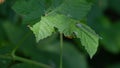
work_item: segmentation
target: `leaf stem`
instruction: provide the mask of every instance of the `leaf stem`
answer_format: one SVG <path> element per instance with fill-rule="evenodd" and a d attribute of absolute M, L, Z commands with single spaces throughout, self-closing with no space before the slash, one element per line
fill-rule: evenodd
<path fill-rule="evenodd" d="M 64 34 L 60 33 L 60 68 L 62 68 L 63 64 L 63 60 L 62 62 L 63 58 L 62 60 L 63 54 L 63 35 Z"/>

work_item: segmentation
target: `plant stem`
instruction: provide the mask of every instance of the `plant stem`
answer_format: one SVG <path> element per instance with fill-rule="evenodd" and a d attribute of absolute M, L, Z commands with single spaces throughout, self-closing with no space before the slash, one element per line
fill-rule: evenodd
<path fill-rule="evenodd" d="M 48 65 L 38 62 L 28 59 L 21 57 L 15 55 L 16 50 L 19 48 L 19 47 L 26 39 L 27 38 L 29 37 L 30 33 L 29 33 L 25 35 L 23 39 L 21 39 L 21 41 L 17 43 L 17 46 L 12 50 L 11 55 L 0 55 L 0 58 L 7 59 L 15 60 L 27 63 L 37 65 L 35 66 L 39 66 L 43 68 L 53 68 Z"/>
<path fill-rule="evenodd" d="M 42 63 L 37 62 L 32 60 L 26 59 L 18 56 L 14 56 L 14 59 L 20 61 L 32 64 L 39 66 L 43 68 L 51 68 L 51 67 Z"/>
<path fill-rule="evenodd" d="M 63 64 L 63 60 L 62 62 L 63 58 L 62 60 L 63 54 L 63 35 L 64 34 L 60 33 L 60 68 L 62 68 Z"/>
<path fill-rule="evenodd" d="M 13 59 L 18 61 L 25 62 L 25 63 L 33 64 L 37 66 L 39 66 L 43 68 L 52 68 L 50 66 L 47 65 L 42 63 L 31 60 L 34 60 L 26 59 L 26 58 L 23 58 L 18 56 L 13 55 L 13 57 L 12 56 L 7 56 L 7 55 L 0 55 L 0 58 L 3 58 L 3 59 Z M 13 58 L 14 57 L 14 58 Z"/>

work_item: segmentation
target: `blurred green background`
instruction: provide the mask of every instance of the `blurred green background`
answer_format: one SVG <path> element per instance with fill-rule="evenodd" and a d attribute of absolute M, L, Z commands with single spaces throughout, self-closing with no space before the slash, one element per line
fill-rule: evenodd
<path fill-rule="evenodd" d="M 120 0 L 96 0 L 96 1 L 91 10 L 88 14 L 87 19 L 87 23 L 91 28 L 95 30 L 97 34 L 99 34 L 101 38 L 100 41 L 98 50 L 94 57 L 91 60 L 88 55 L 84 49 L 84 47 L 80 46 L 82 44 L 77 40 L 79 39 L 71 39 L 64 37 L 64 45 L 63 64 L 63 68 L 120 68 Z M 15 0 L 7 0 L 3 3 L 1 3 L 2 0 L 0 0 L 0 64 L 0 68 L 40 68 L 40 67 L 31 63 L 24 62 L 16 60 L 11 56 L 11 55 L 15 49 L 16 50 L 15 55 L 16 55 L 23 58 L 35 61 L 49 65 L 50 65 L 54 68 L 59 68 L 59 35 L 60 34 L 56 33 L 50 37 L 40 41 L 41 42 L 37 43 L 36 44 L 34 35 L 31 30 L 27 27 L 29 22 L 26 24 L 23 23 L 25 22 L 21 15 L 17 14 L 12 8 L 13 4 L 14 4 Z M 34 19 L 34 17 L 28 17 L 30 18 L 25 18 L 28 19 Z M 55 6 L 56 5 L 58 4 L 57 0 L 55 0 L 56 2 Z"/>

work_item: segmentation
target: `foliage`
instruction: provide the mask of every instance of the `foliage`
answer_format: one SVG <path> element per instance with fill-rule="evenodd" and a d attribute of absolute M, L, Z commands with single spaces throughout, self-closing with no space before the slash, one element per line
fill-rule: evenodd
<path fill-rule="evenodd" d="M 61 32 L 64 35 L 63 40 L 64 38 L 63 51 L 63 68 L 118 68 L 120 67 L 119 62 L 120 64 L 120 60 L 118 59 L 120 51 L 120 41 L 119 43 L 120 37 L 120 29 L 119 18 L 120 14 L 119 9 L 120 3 L 119 5 L 119 0 L 16 0 L 10 1 L 12 0 L 7 0 L 0 3 L 0 68 L 54 68 L 59 68 L 60 62 L 60 58 L 59 58 L 61 54 L 60 51 L 60 42 L 59 36 Z M 100 45 L 98 49 L 98 46 L 98 41 L 100 37 Z M 112 15 L 111 16 L 112 13 L 117 13 Z M 96 52 L 97 50 L 97 54 L 95 54 Z M 116 18 L 113 17 L 116 16 Z"/>
<path fill-rule="evenodd" d="M 41 21 L 33 26 L 33 27 L 34 28 L 30 27 L 31 29 L 34 33 L 36 37 L 38 43 L 38 41 L 45 38 L 49 36 L 55 31 L 54 27 L 57 28 L 60 33 L 64 33 L 65 36 L 70 36 L 74 33 L 75 34 L 77 38 L 81 38 L 81 42 L 84 47 L 85 45 L 85 48 L 89 54 L 91 58 L 94 55 L 97 50 L 98 45 L 98 41 L 99 37 L 96 35 L 94 31 L 87 26 L 79 23 L 82 18 L 87 14 L 90 9 L 91 5 L 91 3 L 85 0 L 78 0 L 72 1 L 74 0 L 68 0 L 70 1 L 63 0 L 62 3 L 50 12 L 45 13 L 45 16 L 41 18 Z M 17 1 L 13 7 L 16 11 L 17 12 L 28 16 L 26 17 L 30 17 L 34 15 L 30 13 L 34 12 L 29 10 L 31 10 L 38 11 L 40 7 L 38 9 L 38 6 L 43 3 L 45 2 L 41 1 L 40 2 L 42 3 L 40 3 L 36 1 L 31 0 L 29 1 L 28 2 L 28 4 L 30 3 L 30 5 L 35 5 L 32 3 L 36 2 L 35 4 L 39 3 L 39 5 L 33 6 L 31 7 L 28 5 L 27 4 L 26 5 L 27 1 Z M 22 3 L 23 5 L 21 6 L 20 4 Z M 38 10 L 34 10 L 36 8 Z M 31 8 L 33 7 L 33 9 L 30 9 Z M 28 15 L 29 13 L 31 16 Z M 41 14 L 42 10 L 40 13 Z M 36 13 L 38 13 L 37 11 Z M 35 15 L 34 17 L 36 17 Z M 27 7 L 24 7 L 25 6 Z M 22 8 L 23 7 L 25 8 Z M 28 8 L 29 6 L 29 9 Z M 47 12 L 47 9 L 46 10 Z M 75 19 L 77 20 L 74 20 Z"/>

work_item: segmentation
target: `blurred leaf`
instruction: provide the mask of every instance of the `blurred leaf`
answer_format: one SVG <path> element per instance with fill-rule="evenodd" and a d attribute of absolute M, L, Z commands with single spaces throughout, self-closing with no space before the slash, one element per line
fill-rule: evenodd
<path fill-rule="evenodd" d="M 12 54 L 11 53 L 14 47 L 11 43 L 6 42 L 2 42 L 2 44 L 0 46 L 0 55 Z"/>
<path fill-rule="evenodd" d="M 114 10 L 120 15 L 120 7 L 119 9 L 120 5 L 120 0 L 109 0 L 109 4 L 110 8 L 112 8 Z"/>
<path fill-rule="evenodd" d="M 99 8 L 96 8 L 96 5 L 91 12 L 88 18 L 88 23 L 91 27 L 95 29 L 98 34 L 102 37 L 101 42 L 104 49 L 112 53 L 116 54 L 117 52 L 117 55 L 120 51 L 119 44 L 117 42 L 116 37 L 119 38 L 117 35 L 118 35 L 119 29 L 120 29 L 118 23 L 117 25 L 117 29 L 116 26 L 115 27 L 112 23 L 111 25 L 111 21 L 106 17 L 101 14 L 103 13 L 101 13 Z"/>
<path fill-rule="evenodd" d="M 15 44 L 15 45 L 19 43 L 23 37 L 25 33 L 23 29 L 24 28 L 22 28 L 19 26 L 13 24 L 9 22 L 5 22 L 3 25 L 3 27 L 10 41 Z"/>
<path fill-rule="evenodd" d="M 98 5 L 99 9 L 104 10 L 108 7 L 108 0 L 96 0 L 97 2 L 96 6 L 97 5 Z"/>
<path fill-rule="evenodd" d="M 11 62 L 11 60 L 5 59 L 1 59 L 0 57 L 0 68 L 8 68 Z"/>
<path fill-rule="evenodd" d="M 87 68 L 87 65 L 85 57 L 82 53 L 78 52 L 74 46 L 73 45 L 73 44 L 66 42 L 64 42 L 63 58 L 63 68 Z M 60 50 L 59 45 L 59 41 L 54 41 L 52 42 L 50 43 L 52 44 L 48 44 L 44 46 L 44 44 L 45 44 L 47 43 L 42 44 L 42 47 L 41 44 L 38 46 L 37 46 L 40 50 L 50 53 L 46 56 L 50 56 L 48 57 L 50 62 L 56 67 L 54 68 L 58 68 L 59 66 L 59 61 L 55 61 L 59 59 L 60 52 L 58 51 Z M 57 67 L 55 66 L 58 65 Z M 53 54 L 55 55 L 52 55 Z"/>
<path fill-rule="evenodd" d="M 1 22 L 0 25 L 0 44 L 6 37 L 4 30 L 2 26 L 2 21 L 0 21 Z"/>
<path fill-rule="evenodd" d="M 103 44 L 103 45 L 105 47 L 105 49 L 113 53 L 119 53 L 120 52 L 120 44 L 119 44 L 120 36 L 119 36 L 120 32 L 119 29 L 120 29 L 120 24 L 112 25 L 110 24 L 109 28 L 106 28 L 108 26 L 104 27 L 104 30 L 102 32 L 100 32 L 100 35 L 104 38 L 101 40 Z M 101 23 L 104 23 L 103 26 L 104 26 L 105 23 L 107 23 L 108 21 L 106 21 L 104 19 L 102 19 Z M 109 23 L 111 23 L 109 22 Z"/>
<path fill-rule="evenodd" d="M 60 56 L 59 51 L 59 42 L 56 38 L 56 37 L 54 38 L 55 35 L 52 35 L 54 36 L 40 41 L 39 44 L 40 45 L 35 45 L 34 43 L 35 41 L 32 42 L 32 40 L 35 40 L 31 38 L 34 38 L 32 37 L 31 36 L 27 38 L 21 47 L 18 51 L 22 52 L 20 53 L 25 53 L 21 56 L 26 56 L 32 60 L 33 60 L 44 63 L 50 65 L 54 68 L 58 68 L 59 66 L 59 54 Z M 82 53 L 80 53 L 74 48 L 73 44 L 66 42 L 64 44 L 64 52 L 63 61 L 64 65 L 63 63 L 63 68 L 87 68 L 87 63 L 85 57 Z M 22 63 L 22 65 L 21 64 L 21 63 L 19 64 L 17 64 L 18 67 L 20 64 L 21 66 L 19 67 L 29 67 L 29 65 L 28 64 L 24 64 Z M 48 42 L 46 44 L 46 41 L 50 41 Z M 13 64 L 13 67 L 17 67 L 15 66 L 17 65 L 14 66 Z M 33 65 L 32 67 L 34 67 Z M 54 41 L 51 41 L 52 40 Z"/>

